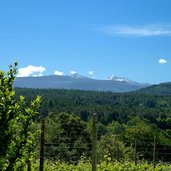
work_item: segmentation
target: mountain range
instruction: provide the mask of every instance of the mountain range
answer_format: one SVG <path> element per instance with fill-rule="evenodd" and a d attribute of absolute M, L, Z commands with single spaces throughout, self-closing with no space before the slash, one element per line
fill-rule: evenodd
<path fill-rule="evenodd" d="M 67 89 L 84 90 L 103 91 L 122 92 L 127 92 L 132 91 L 149 86 L 149 84 L 143 84 L 132 81 L 124 77 L 112 76 L 105 80 L 99 80 L 86 77 L 80 75 L 76 73 L 77 74 L 68 75 L 64 76 L 52 75 L 48 76 L 30 77 L 17 77 L 14 83 L 14 87 L 25 88 L 31 88 L 50 89 Z"/>

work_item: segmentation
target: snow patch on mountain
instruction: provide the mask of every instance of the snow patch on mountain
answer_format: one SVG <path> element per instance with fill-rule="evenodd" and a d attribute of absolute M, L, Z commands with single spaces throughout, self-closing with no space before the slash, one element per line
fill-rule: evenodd
<path fill-rule="evenodd" d="M 68 76 L 75 79 L 91 79 L 91 78 L 83 76 L 77 73 L 74 73 L 69 75 Z"/>
<path fill-rule="evenodd" d="M 126 82 L 133 82 L 133 81 L 125 77 L 121 77 L 113 75 L 111 76 L 110 76 L 106 79 L 109 80 L 115 81 Z"/>

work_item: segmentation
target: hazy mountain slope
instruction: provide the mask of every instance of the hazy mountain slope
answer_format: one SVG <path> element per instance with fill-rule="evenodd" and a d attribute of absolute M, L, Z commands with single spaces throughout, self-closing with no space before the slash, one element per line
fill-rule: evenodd
<path fill-rule="evenodd" d="M 17 77 L 14 84 L 14 87 L 29 88 L 42 88 L 67 89 L 89 90 L 102 91 L 125 92 L 132 91 L 148 86 L 147 85 L 134 82 L 119 81 L 111 80 L 99 80 L 91 79 L 86 77 L 78 76 L 58 76 L 52 75 L 54 76 L 33 77 Z"/>

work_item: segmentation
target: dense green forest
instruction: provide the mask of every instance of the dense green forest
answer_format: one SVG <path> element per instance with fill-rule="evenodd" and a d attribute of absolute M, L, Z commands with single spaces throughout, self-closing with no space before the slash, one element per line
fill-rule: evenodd
<path fill-rule="evenodd" d="M 137 92 L 127 93 L 120 93 L 102 92 L 90 91 L 70 90 L 66 90 L 50 89 L 46 90 L 40 89 L 16 89 L 16 95 L 23 95 L 28 101 L 35 98 L 38 94 L 42 96 L 42 107 L 41 111 L 42 115 L 47 116 L 51 112 L 59 113 L 62 112 L 73 113 L 78 116 L 80 116 L 83 121 L 88 121 L 93 113 L 97 113 L 99 122 L 100 122 L 104 125 L 107 125 L 113 121 L 116 121 L 122 124 L 126 124 L 132 119 L 136 117 L 145 120 L 151 124 L 156 124 L 157 127 L 163 129 L 170 129 L 170 125 L 169 120 L 171 112 L 170 106 L 171 106 L 171 95 L 164 95 L 146 94 Z"/>
<path fill-rule="evenodd" d="M 152 160 L 154 139 L 155 137 L 157 160 L 170 161 L 171 155 L 171 96 L 166 93 L 162 94 L 149 93 L 140 91 L 128 93 L 120 93 L 104 92 L 88 91 L 56 89 L 50 89 L 46 90 L 42 89 L 22 89 L 16 88 L 16 96 L 22 95 L 25 96 L 28 101 L 35 98 L 38 94 L 42 96 L 42 100 L 41 115 L 45 117 L 50 125 L 57 125 L 52 123 L 56 118 L 56 124 L 60 119 L 59 117 L 62 112 L 68 114 L 75 116 L 80 117 L 79 123 L 82 122 L 84 135 L 80 141 L 81 144 L 86 144 L 84 149 L 89 149 L 90 140 L 87 138 L 90 133 L 89 128 L 93 112 L 98 115 L 98 136 L 99 144 L 102 143 L 101 148 L 105 144 L 113 141 L 113 146 L 116 146 L 116 139 L 111 135 L 117 136 L 117 141 L 119 145 L 119 158 L 126 156 L 123 152 L 125 149 L 130 152 L 127 155 L 129 159 L 133 158 L 133 148 L 136 140 L 137 155 L 139 153 L 139 159 L 146 159 L 150 161 Z M 113 149 L 105 146 L 112 157 L 117 159 L 116 151 L 112 151 Z M 81 155 L 86 152 L 83 150 L 79 155 L 76 151 L 69 155 L 82 156 Z M 100 152 L 99 157 L 105 155 L 104 150 L 99 150 Z M 49 128 L 50 131 L 49 135 L 53 134 L 54 126 Z M 47 149 L 47 156 L 53 153 L 49 152 L 50 148 Z M 58 125 L 55 129 L 59 130 Z M 57 136 L 61 136 L 60 132 Z M 53 138 L 47 137 L 52 140 Z"/>

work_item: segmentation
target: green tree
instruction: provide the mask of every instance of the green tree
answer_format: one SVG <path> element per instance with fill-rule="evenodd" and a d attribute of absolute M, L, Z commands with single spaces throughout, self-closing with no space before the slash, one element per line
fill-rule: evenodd
<path fill-rule="evenodd" d="M 24 165 L 31 159 L 34 153 L 33 148 L 34 150 L 35 144 L 35 139 L 38 134 L 38 131 L 33 131 L 31 125 L 33 124 L 33 120 L 36 115 L 38 115 L 38 110 L 40 106 L 40 102 L 41 100 L 40 96 L 31 102 L 29 107 L 26 103 L 23 96 L 20 96 L 18 100 L 15 97 L 15 92 L 13 86 L 14 81 L 17 73 L 17 62 L 14 66 L 10 65 L 8 72 L 4 72 L 0 70 L 0 166 L 1 170 L 11 171 L 12 170 L 22 170 Z"/>
<path fill-rule="evenodd" d="M 110 123 L 107 127 L 108 131 L 113 134 L 116 135 L 121 139 L 123 139 L 125 132 L 125 130 L 124 125 L 121 124 L 117 121 L 112 121 L 112 123 Z"/>
<path fill-rule="evenodd" d="M 111 134 L 107 134 L 103 136 L 102 136 L 98 143 L 98 155 L 101 161 L 105 160 L 104 159 L 104 157 L 108 156 L 110 159 L 111 160 L 117 160 L 119 161 L 124 160 L 133 159 L 133 149 L 130 147 L 126 147 L 122 141 L 116 136 L 118 135 Z"/>
<path fill-rule="evenodd" d="M 156 138 L 159 132 L 159 131 L 156 127 L 156 125 L 149 124 L 147 120 L 143 119 L 138 116 L 133 118 L 129 121 L 129 122 L 125 127 L 125 131 L 124 138 L 125 138 L 124 142 L 125 142 L 129 145 L 131 145 L 131 143 L 134 147 L 136 141 L 137 152 L 139 156 L 144 158 L 147 159 L 151 160 L 152 159 L 154 138 L 155 136 Z"/>
<path fill-rule="evenodd" d="M 80 117 L 73 115 L 75 114 L 62 113 L 58 114 L 52 113 L 46 118 L 46 150 L 45 150 L 47 158 L 51 159 L 52 160 L 59 160 L 72 163 L 75 163 L 79 161 L 81 156 L 84 155 L 86 156 L 89 155 L 91 146 L 90 135 L 87 130 L 87 126 L 85 122 L 80 119 Z"/>

